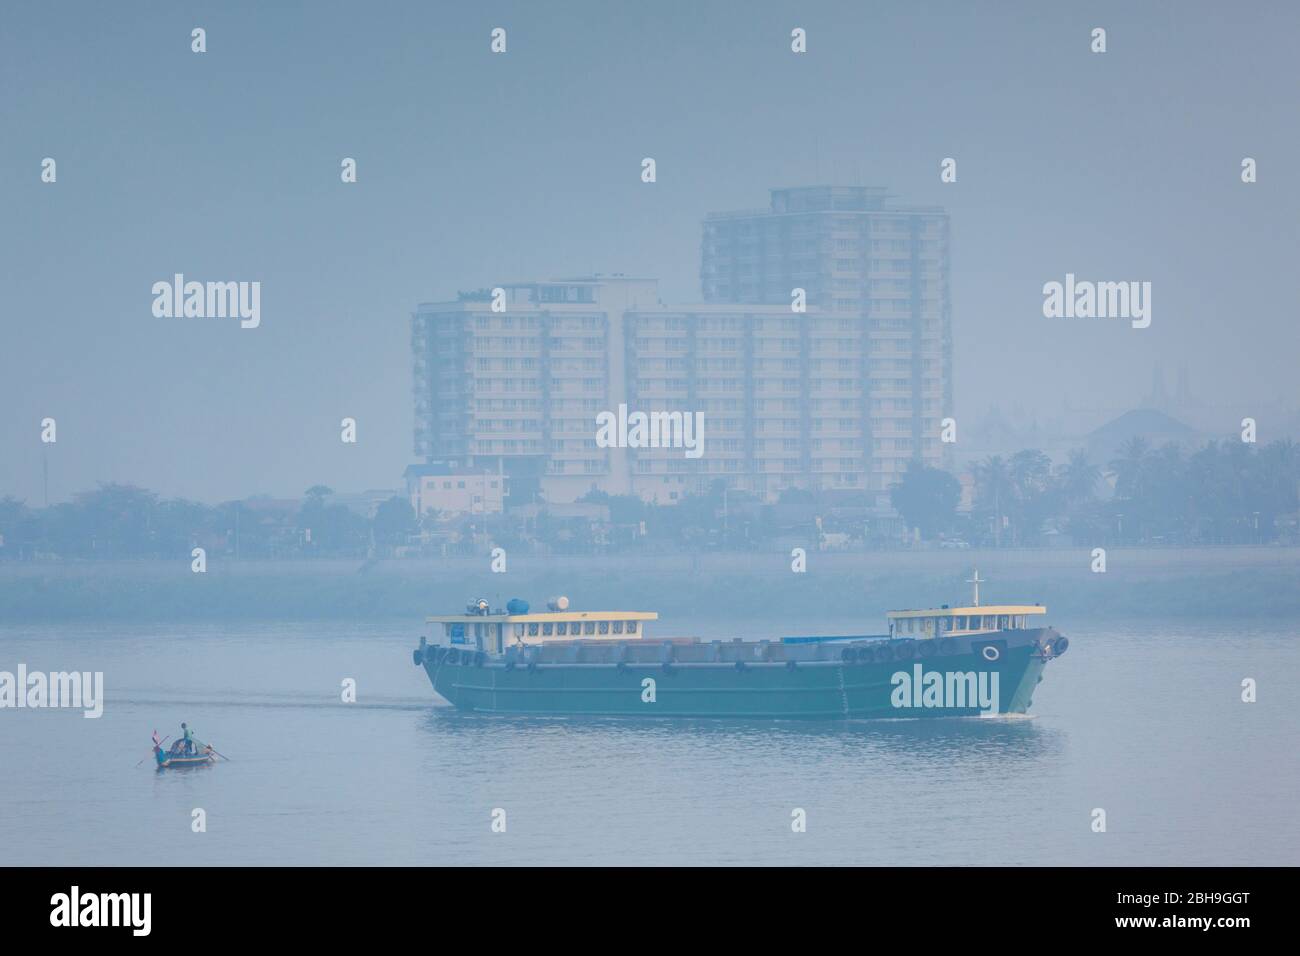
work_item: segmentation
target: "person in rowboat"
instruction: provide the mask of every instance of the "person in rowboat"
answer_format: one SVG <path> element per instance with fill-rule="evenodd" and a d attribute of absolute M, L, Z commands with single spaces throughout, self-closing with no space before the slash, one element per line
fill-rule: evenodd
<path fill-rule="evenodd" d="M 186 723 L 182 722 L 184 752 L 187 754 L 194 754 L 194 744 L 195 738 L 192 730 L 188 728 Z"/>

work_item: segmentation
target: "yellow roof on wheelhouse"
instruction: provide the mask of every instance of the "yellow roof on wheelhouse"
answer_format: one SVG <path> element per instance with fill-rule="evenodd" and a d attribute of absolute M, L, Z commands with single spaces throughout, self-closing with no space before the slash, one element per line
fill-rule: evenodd
<path fill-rule="evenodd" d="M 980 605 L 979 585 L 988 579 L 981 578 L 976 567 L 971 578 L 966 581 L 973 585 L 973 599 L 971 605 L 954 607 L 944 606 L 940 608 L 899 610 L 887 612 L 887 619 L 891 620 L 929 617 L 938 618 L 956 617 L 1009 616 L 1046 614 L 1046 608 L 1040 604 L 1028 605 Z"/>

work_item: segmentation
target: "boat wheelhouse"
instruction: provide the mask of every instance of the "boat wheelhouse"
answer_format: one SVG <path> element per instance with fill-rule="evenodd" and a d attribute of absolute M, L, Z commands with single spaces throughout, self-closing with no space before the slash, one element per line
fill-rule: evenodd
<path fill-rule="evenodd" d="M 514 602 L 504 610 L 493 611 L 482 601 L 469 607 L 466 614 L 428 616 L 425 623 L 442 626 L 443 644 L 499 657 L 512 647 L 536 645 L 555 640 L 614 641 L 639 640 L 645 637 L 645 623 L 659 619 L 657 613 L 637 611 L 569 611 L 567 599 L 561 598 L 551 602 L 551 609 L 543 612 L 531 612 L 525 602 Z"/>
<path fill-rule="evenodd" d="M 979 585 L 986 582 L 975 568 L 972 578 L 966 580 L 973 586 L 971 605 L 959 607 L 944 605 L 937 609 L 887 611 L 890 638 L 929 639 L 1037 628 L 1035 617 L 1046 614 L 1046 608 L 1041 605 L 981 605 Z"/>
<path fill-rule="evenodd" d="M 921 639 L 960 635 L 968 635 L 1038 627 L 1037 616 L 1046 615 L 1046 608 L 1040 605 L 974 605 L 962 607 L 943 607 L 934 609 L 889 611 L 887 616 L 890 637 Z"/>

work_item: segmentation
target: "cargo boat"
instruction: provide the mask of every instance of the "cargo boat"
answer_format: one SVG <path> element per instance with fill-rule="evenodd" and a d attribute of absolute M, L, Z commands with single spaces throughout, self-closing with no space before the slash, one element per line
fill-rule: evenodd
<path fill-rule="evenodd" d="M 856 719 L 994 716 L 1026 713 L 1047 663 L 1066 652 L 1068 639 L 1040 621 L 1047 609 L 1040 605 L 979 605 L 977 573 L 971 605 L 887 612 L 888 633 L 875 635 L 795 636 L 767 639 L 702 640 L 697 638 L 651 639 L 645 627 L 659 618 L 654 611 L 571 611 L 565 598 L 552 600 L 545 612 L 532 612 L 526 602 L 514 598 L 505 609 L 491 609 L 483 599 L 468 606 L 464 614 L 428 616 L 427 622 L 439 629 L 434 642 L 423 636 L 412 657 L 425 669 L 436 693 L 460 710 L 515 715 L 797 719 Z"/>

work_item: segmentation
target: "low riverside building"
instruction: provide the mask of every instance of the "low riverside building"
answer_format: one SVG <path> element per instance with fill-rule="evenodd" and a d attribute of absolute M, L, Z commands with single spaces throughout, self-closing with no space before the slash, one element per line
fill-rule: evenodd
<path fill-rule="evenodd" d="M 454 467 L 445 463 L 411 464 L 405 471 L 406 487 L 413 511 L 420 518 L 431 512 L 448 515 L 469 514 L 498 514 L 504 511 L 505 479 L 501 474 Z"/>

